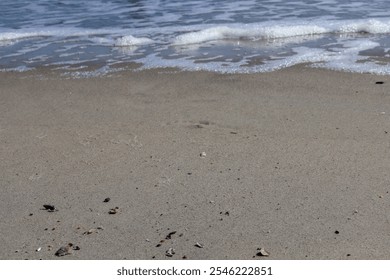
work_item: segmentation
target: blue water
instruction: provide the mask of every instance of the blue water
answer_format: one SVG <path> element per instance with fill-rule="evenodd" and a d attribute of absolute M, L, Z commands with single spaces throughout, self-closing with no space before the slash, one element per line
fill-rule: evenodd
<path fill-rule="evenodd" d="M 24 71 L 44 67 L 74 76 L 102 75 L 124 69 L 138 69 L 172 67 L 188 70 L 202 70 L 231 73 L 267 72 L 307 62 L 312 66 L 346 71 L 390 74 L 390 1 L 376 0 L 370 1 L 323 0 L 285 1 L 219 1 L 201 0 L 193 1 L 91 0 L 87 1 L 71 0 L 56 1 L 50 0 L 1 0 L 0 5 L 0 71 Z"/>

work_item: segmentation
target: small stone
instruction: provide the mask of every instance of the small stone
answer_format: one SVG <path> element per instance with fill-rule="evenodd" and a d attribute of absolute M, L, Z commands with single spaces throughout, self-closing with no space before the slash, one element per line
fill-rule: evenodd
<path fill-rule="evenodd" d="M 167 257 L 171 257 L 175 254 L 175 250 L 173 248 L 169 248 L 166 252 L 165 254 Z"/>
<path fill-rule="evenodd" d="M 338 234 L 339 234 L 339 231 L 337 230 L 333 233 Z"/>
<path fill-rule="evenodd" d="M 194 246 L 199 248 L 203 248 L 203 245 L 197 242 Z"/>
<path fill-rule="evenodd" d="M 205 158 L 206 156 L 206 152 L 201 152 L 200 155 L 200 157 Z"/>
<path fill-rule="evenodd" d="M 267 257 L 269 256 L 269 252 L 268 252 L 263 248 L 259 248 L 257 249 L 258 251 L 256 254 L 256 256 L 262 256 Z"/>
<path fill-rule="evenodd" d="M 40 247 L 36 249 L 36 252 L 40 252 L 42 248 Z"/>
<path fill-rule="evenodd" d="M 382 81 L 378 81 L 374 84 L 384 84 L 384 82 Z"/>
<path fill-rule="evenodd" d="M 181 258 L 183 259 L 187 259 L 187 256 L 185 255 Z"/>
<path fill-rule="evenodd" d="M 29 216 L 33 216 L 33 213 L 30 213 Z"/>
<path fill-rule="evenodd" d="M 103 202 L 106 203 L 110 201 L 110 198 L 108 197 L 104 199 Z"/>

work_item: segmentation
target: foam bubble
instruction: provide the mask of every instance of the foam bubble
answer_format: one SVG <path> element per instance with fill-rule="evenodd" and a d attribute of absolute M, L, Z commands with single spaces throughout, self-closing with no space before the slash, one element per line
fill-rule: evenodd
<path fill-rule="evenodd" d="M 131 35 L 125 35 L 127 36 L 123 36 L 117 39 L 114 44 L 116 46 L 134 46 L 145 45 L 153 43 L 154 41 L 148 38 L 144 37 L 142 37 L 138 38 Z"/>

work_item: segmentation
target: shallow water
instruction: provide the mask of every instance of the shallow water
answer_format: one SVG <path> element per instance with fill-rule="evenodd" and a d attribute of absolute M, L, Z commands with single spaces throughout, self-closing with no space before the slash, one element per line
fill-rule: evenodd
<path fill-rule="evenodd" d="M 237 1 L 214 1 L 204 0 L 192 1 L 92 0 L 88 1 L 66 0 L 61 1 L 41 0 L 32 1 L 20 0 L 2 0 L 0 4 L 0 70 L 5 71 L 24 71 L 40 67 L 48 67 L 77 76 L 100 75 L 121 69 L 127 64 L 140 68 L 177 67 L 188 70 L 203 70 L 232 73 L 263 72 L 272 71 L 301 63 L 309 63 L 313 66 L 348 71 L 390 74 L 390 1 L 347 1 L 343 0 L 325 1 Z"/>

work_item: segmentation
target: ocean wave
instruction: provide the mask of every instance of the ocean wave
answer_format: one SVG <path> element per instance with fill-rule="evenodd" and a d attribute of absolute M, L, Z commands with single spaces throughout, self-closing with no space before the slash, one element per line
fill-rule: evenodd
<path fill-rule="evenodd" d="M 366 20 L 320 21 L 316 22 L 294 23 L 280 25 L 276 23 L 272 25 L 268 23 L 264 24 L 248 24 L 236 27 L 226 26 L 216 26 L 183 34 L 176 36 L 172 43 L 174 45 L 184 45 L 199 44 L 212 41 L 227 40 L 262 40 L 277 39 L 301 36 L 308 36 L 326 34 L 349 34 L 354 33 L 383 34 L 390 33 L 390 20 L 368 19 Z"/>
<path fill-rule="evenodd" d="M 136 37 L 132 35 L 123 35 L 128 32 L 128 30 L 122 29 L 93 29 L 71 28 L 47 28 L 42 30 L 30 29 L 10 31 L 0 32 L 0 42 L 14 42 L 29 39 L 51 37 L 63 38 L 76 37 L 87 37 L 87 39 L 99 44 L 106 45 L 125 46 L 142 45 L 149 44 L 154 41 L 145 37 Z"/>

